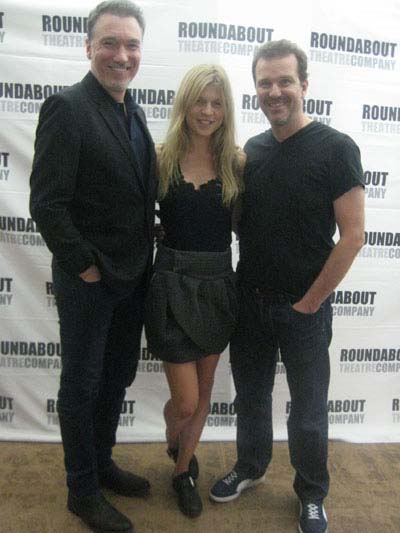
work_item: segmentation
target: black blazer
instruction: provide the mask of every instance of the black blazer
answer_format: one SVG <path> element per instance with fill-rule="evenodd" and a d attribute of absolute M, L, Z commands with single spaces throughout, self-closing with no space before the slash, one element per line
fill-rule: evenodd
<path fill-rule="evenodd" d="M 82 81 L 59 93 L 48 98 L 42 105 L 36 134 L 35 153 L 30 181 L 31 185 L 30 211 L 44 239 L 60 267 L 70 274 L 77 275 L 94 263 L 98 266 L 105 280 L 109 282 L 137 282 L 151 263 L 156 189 L 155 155 L 153 142 L 145 124 L 145 116 L 142 109 L 135 105 L 133 119 L 140 121 L 148 144 L 150 156 L 149 175 L 141 178 L 127 131 L 121 124 L 111 98 L 90 71 Z"/>

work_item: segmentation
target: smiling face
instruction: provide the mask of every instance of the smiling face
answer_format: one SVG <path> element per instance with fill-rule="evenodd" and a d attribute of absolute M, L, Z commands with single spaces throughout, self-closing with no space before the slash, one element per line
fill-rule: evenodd
<path fill-rule="evenodd" d="M 304 126 L 308 121 L 303 112 L 303 101 L 308 85 L 308 81 L 300 81 L 298 74 L 297 60 L 293 53 L 288 56 L 268 59 L 260 58 L 257 63 L 255 71 L 256 77 L 256 90 L 260 105 L 262 110 L 270 122 L 273 132 L 278 134 L 279 137 L 288 137 Z"/>
<path fill-rule="evenodd" d="M 186 123 L 189 129 L 192 138 L 197 136 L 204 137 L 211 137 L 219 128 L 223 124 L 224 114 L 223 105 L 220 88 L 214 84 L 210 84 L 202 91 L 197 100 L 188 110 L 186 113 Z"/>
<path fill-rule="evenodd" d="M 99 17 L 94 27 L 92 40 L 86 43 L 87 56 L 91 61 L 91 71 L 102 86 L 118 102 L 123 102 L 126 89 L 136 74 L 140 64 L 142 31 L 135 17 L 121 17 L 106 13 Z"/>

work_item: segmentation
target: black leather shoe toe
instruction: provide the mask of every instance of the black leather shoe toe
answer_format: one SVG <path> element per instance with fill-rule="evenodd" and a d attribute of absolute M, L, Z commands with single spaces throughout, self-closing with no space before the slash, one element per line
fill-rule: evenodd
<path fill-rule="evenodd" d="M 101 493 L 96 494 L 83 497 L 78 497 L 69 492 L 67 505 L 69 510 L 81 518 L 84 523 L 96 533 L 133 533 L 134 529 L 132 522 L 124 515 L 112 506 L 104 497 Z"/>
<path fill-rule="evenodd" d="M 174 489 L 177 493 L 179 506 L 182 513 L 190 517 L 194 518 L 200 515 L 202 511 L 202 501 L 197 491 L 195 483 L 188 472 L 185 472 L 174 477 L 172 483 Z"/>

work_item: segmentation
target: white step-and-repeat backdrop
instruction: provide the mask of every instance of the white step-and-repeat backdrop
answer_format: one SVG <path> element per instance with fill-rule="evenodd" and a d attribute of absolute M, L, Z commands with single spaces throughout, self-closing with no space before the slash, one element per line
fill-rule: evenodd
<path fill-rule="evenodd" d="M 398 0 L 326 1 L 315 0 L 289 1 L 284 4 L 250 0 L 241 3 L 230 0 L 140 0 L 147 22 L 142 67 L 131 88 L 135 100 L 144 107 L 155 142 L 163 140 L 175 91 L 185 71 L 196 63 L 213 62 L 223 65 L 231 78 L 235 98 L 237 135 L 239 145 L 269 126 L 259 110 L 251 75 L 252 55 L 259 45 L 271 39 L 287 38 L 300 44 L 309 56 L 310 86 L 304 108 L 310 117 L 348 133 L 360 145 L 365 173 L 367 215 L 365 243 L 350 272 L 333 296 L 335 334 L 331 350 L 332 377 L 329 401 L 330 437 L 356 442 L 400 442 L 400 40 L 400 6 Z M 0 10 L 0 439 L 12 440 L 59 441 L 56 401 L 61 363 L 57 316 L 51 282 L 50 255 L 28 212 L 29 178 L 38 113 L 44 98 L 81 79 L 89 69 L 84 49 L 87 15 L 97 2 L 90 0 L 3 0 Z M 127 394 L 118 431 L 119 441 L 148 441 L 164 439 L 162 406 L 169 394 L 161 362 L 151 357 L 144 338 L 137 380 Z M 230 440 L 235 438 L 234 390 L 227 353 L 223 354 L 217 372 L 216 381 L 203 438 L 209 440 Z M 274 398 L 275 438 L 285 439 L 289 399 L 284 366 L 278 365 Z"/>

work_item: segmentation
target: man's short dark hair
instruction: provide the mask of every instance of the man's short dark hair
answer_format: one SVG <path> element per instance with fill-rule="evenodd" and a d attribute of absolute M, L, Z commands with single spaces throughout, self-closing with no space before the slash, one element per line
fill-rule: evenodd
<path fill-rule="evenodd" d="M 145 28 L 145 22 L 142 11 L 136 4 L 128 0 L 106 0 L 97 5 L 89 14 L 88 19 L 88 40 L 91 41 L 95 25 L 99 17 L 104 14 L 110 14 L 121 17 L 134 17 L 137 21 L 141 29 L 143 35 Z"/>
<path fill-rule="evenodd" d="M 265 43 L 259 48 L 257 50 L 254 56 L 252 66 L 252 71 L 254 82 L 256 82 L 256 66 L 259 59 L 282 58 L 292 54 L 297 58 L 298 71 L 298 75 L 301 82 L 306 81 L 308 77 L 307 68 L 307 57 L 304 51 L 298 47 L 295 43 L 284 39 Z"/>

